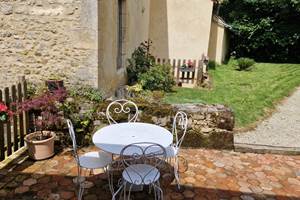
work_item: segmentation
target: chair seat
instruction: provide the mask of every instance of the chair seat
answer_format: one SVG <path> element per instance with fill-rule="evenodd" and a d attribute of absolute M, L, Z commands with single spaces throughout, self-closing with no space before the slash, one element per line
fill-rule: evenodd
<path fill-rule="evenodd" d="M 108 153 L 104 152 L 98 152 L 94 151 L 96 152 L 90 152 L 86 153 L 83 155 L 79 156 L 79 162 L 81 167 L 90 169 L 94 169 L 101 168 L 105 167 L 112 162 L 112 155 Z"/>
<path fill-rule="evenodd" d="M 173 146 L 170 146 L 166 148 L 166 157 L 168 158 L 177 156 L 178 152 L 178 148 Z"/>
<path fill-rule="evenodd" d="M 146 164 L 133 164 L 135 165 L 131 165 L 124 170 L 122 174 L 124 180 L 129 183 L 131 184 L 138 185 L 148 185 L 154 183 L 159 179 L 160 175 L 160 173 L 158 169 L 150 165 Z"/>

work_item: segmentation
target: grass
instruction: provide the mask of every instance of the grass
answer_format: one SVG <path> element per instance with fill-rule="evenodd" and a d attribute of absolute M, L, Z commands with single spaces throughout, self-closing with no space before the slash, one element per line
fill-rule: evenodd
<path fill-rule="evenodd" d="M 176 88 L 175 92 L 166 94 L 165 101 L 169 103 L 207 103 L 211 104 L 215 103 L 227 105 L 233 109 L 236 117 L 236 126 L 240 128 L 249 126 L 267 115 L 267 111 L 273 108 L 275 103 L 287 96 L 298 86 L 300 85 L 300 64 L 281 64 L 257 63 L 251 71 L 236 71 L 232 65 L 222 65 L 215 70 L 211 70 L 210 73 L 214 85 L 212 90 L 202 89 Z"/>

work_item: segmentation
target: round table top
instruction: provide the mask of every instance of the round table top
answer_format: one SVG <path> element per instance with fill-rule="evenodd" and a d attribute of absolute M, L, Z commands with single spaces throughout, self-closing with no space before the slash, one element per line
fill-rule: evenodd
<path fill-rule="evenodd" d="M 118 155 L 124 147 L 130 144 L 135 143 L 147 142 L 151 143 L 155 143 L 160 145 L 164 147 L 167 147 L 172 144 L 173 138 L 172 134 L 166 129 L 162 127 L 153 124 L 143 123 L 120 123 L 116 124 L 113 124 L 105 127 L 97 131 L 93 136 L 93 143 L 99 148 L 107 152 L 113 153 Z"/>

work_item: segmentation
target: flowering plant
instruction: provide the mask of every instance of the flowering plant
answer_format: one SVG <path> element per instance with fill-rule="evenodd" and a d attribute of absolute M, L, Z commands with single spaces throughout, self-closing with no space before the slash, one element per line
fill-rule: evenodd
<path fill-rule="evenodd" d="M 181 69 L 193 69 L 195 67 L 195 63 L 193 61 L 189 60 L 188 62 L 183 64 L 181 67 Z"/>
<path fill-rule="evenodd" d="M 188 62 L 188 66 L 189 68 L 193 68 L 194 66 L 194 62 L 190 60 Z"/>
<path fill-rule="evenodd" d="M 1 121 L 3 122 L 8 120 L 10 116 L 12 116 L 13 113 L 8 108 L 5 104 L 0 102 L 0 121 Z"/>

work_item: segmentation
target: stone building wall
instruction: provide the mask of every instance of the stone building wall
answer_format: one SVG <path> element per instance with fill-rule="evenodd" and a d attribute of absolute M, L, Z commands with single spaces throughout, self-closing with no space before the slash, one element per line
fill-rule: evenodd
<path fill-rule="evenodd" d="M 27 80 L 34 82 L 40 82 L 44 79 L 53 78 L 62 78 L 68 83 L 82 82 L 96 87 L 98 83 L 98 45 L 97 41 L 98 35 L 97 0 L 0 0 L 0 88 L 11 85 L 17 81 L 18 76 L 25 75 Z"/>

